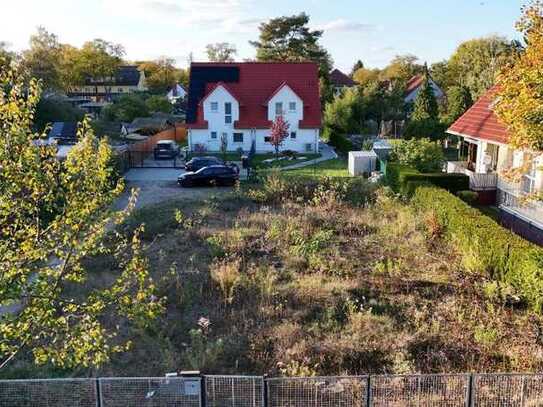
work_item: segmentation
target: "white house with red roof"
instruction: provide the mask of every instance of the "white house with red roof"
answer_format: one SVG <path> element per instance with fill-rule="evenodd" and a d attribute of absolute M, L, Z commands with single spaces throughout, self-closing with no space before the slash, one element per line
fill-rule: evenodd
<path fill-rule="evenodd" d="M 508 144 L 509 136 L 506 126 L 501 123 L 493 111 L 493 105 L 497 88 L 493 87 L 484 95 L 446 131 L 462 139 L 459 153 L 460 161 L 447 162 L 447 172 L 467 174 L 470 179 L 470 189 L 478 192 L 483 203 L 498 205 L 504 223 L 533 241 L 543 244 L 543 204 L 539 201 L 522 199 L 543 189 L 543 154 L 536 152 L 531 153 L 514 149 Z M 522 175 L 520 182 L 512 182 L 501 175 L 504 171 L 511 169 L 519 169 Z"/>
<path fill-rule="evenodd" d="M 271 123 L 280 115 L 289 123 L 289 134 L 280 149 L 301 152 L 318 152 L 318 147 L 321 124 L 321 108 L 319 90 L 318 69 L 315 63 L 270 63 L 243 62 L 239 63 L 191 63 L 187 117 L 187 125 L 190 151 L 220 151 L 222 141 L 226 139 L 227 151 L 250 151 L 253 145 L 256 152 L 270 152 L 275 150 L 269 139 Z"/>
<path fill-rule="evenodd" d="M 404 99 L 405 103 L 414 103 L 424 81 L 424 74 L 419 74 L 412 77 L 408 82 L 405 90 Z M 429 76 L 429 81 L 432 88 L 435 96 L 438 101 L 442 101 L 445 96 L 445 93 L 435 81 Z"/>

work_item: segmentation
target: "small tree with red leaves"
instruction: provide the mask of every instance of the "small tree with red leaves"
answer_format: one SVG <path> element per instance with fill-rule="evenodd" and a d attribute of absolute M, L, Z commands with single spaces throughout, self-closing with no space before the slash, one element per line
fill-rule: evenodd
<path fill-rule="evenodd" d="M 278 115 L 272 124 L 270 132 L 270 142 L 275 148 L 276 156 L 278 156 L 280 147 L 285 138 L 288 136 L 289 127 L 289 123 L 284 119 L 282 115 Z"/>

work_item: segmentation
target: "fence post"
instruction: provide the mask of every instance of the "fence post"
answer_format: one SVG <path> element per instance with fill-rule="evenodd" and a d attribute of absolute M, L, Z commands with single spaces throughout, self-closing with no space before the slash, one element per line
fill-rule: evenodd
<path fill-rule="evenodd" d="M 372 402 L 371 399 L 372 395 L 371 390 L 371 377 L 372 376 L 368 375 L 367 380 L 366 397 L 366 401 L 365 406 L 367 407 L 371 407 Z"/>
<path fill-rule="evenodd" d="M 474 376 L 473 374 L 469 374 L 468 384 L 466 402 L 466 407 L 472 407 L 474 402 Z"/>
<path fill-rule="evenodd" d="M 99 378 L 96 378 L 95 380 L 96 398 L 96 407 L 102 407 L 102 400 L 101 387 L 101 383 Z"/>
<path fill-rule="evenodd" d="M 263 386 L 262 391 L 263 403 L 263 407 L 268 407 L 269 403 L 268 402 L 268 385 L 267 374 L 263 375 L 262 378 Z"/>
<path fill-rule="evenodd" d="M 200 407 L 205 407 L 207 403 L 206 392 L 206 384 L 205 375 L 200 375 Z"/>

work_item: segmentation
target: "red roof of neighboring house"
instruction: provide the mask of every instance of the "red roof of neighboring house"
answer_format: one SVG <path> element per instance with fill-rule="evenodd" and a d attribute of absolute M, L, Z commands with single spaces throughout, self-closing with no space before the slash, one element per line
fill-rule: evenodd
<path fill-rule="evenodd" d="M 497 117 L 492 109 L 492 105 L 495 99 L 494 96 L 497 91 L 496 85 L 484 95 L 453 124 L 448 130 L 449 133 L 503 143 L 507 143 L 509 138 L 506 126 L 499 122 Z"/>
<path fill-rule="evenodd" d="M 407 82 L 406 88 L 405 95 L 409 95 L 410 94 L 422 84 L 424 79 L 424 75 L 419 74 L 414 76 Z"/>
<path fill-rule="evenodd" d="M 219 85 L 224 86 L 240 104 L 240 119 L 234 123 L 234 128 L 240 129 L 259 128 L 268 128 L 272 125 L 268 118 L 268 101 L 283 85 L 287 85 L 303 100 L 304 106 L 303 119 L 299 124 L 299 128 L 321 128 L 321 107 L 319 89 L 318 69 L 317 64 L 308 62 L 297 63 L 240 62 L 242 63 L 194 63 L 190 66 L 225 67 L 235 67 L 239 69 L 239 82 L 206 82 L 204 97 L 200 100 L 196 116 L 196 122 L 187 124 L 187 128 L 204 129 L 209 127 L 203 117 L 203 106 L 202 101 Z"/>
<path fill-rule="evenodd" d="M 339 70 L 338 69 L 334 69 L 330 74 L 330 82 L 336 87 L 341 87 L 343 86 L 348 87 L 352 87 L 357 86 L 357 83 L 352 79 L 348 76 Z"/>

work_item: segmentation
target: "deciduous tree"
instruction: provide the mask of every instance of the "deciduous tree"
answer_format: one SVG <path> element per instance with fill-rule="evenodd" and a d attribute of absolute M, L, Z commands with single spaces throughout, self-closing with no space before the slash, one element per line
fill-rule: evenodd
<path fill-rule="evenodd" d="M 289 124 L 283 117 L 283 116 L 279 114 L 273 122 L 270 131 L 270 142 L 275 148 L 276 155 L 278 155 L 280 147 L 287 136 L 288 136 Z"/>
<path fill-rule="evenodd" d="M 125 211 L 115 212 L 110 207 L 123 188 L 123 183 L 116 180 L 112 166 L 112 151 L 105 139 L 98 141 L 84 120 L 78 132 L 79 141 L 62 164 L 56 157 L 56 146 L 36 143 L 44 134 L 33 133 L 31 129 L 33 115 L 40 96 L 40 89 L 36 79 L 25 84 L 13 70 L 1 70 L 0 75 L 0 137 L 3 141 L 0 145 L 0 294 L 0 305 L 3 314 L 0 320 L 0 367 L 4 366 L 23 349 L 29 350 L 38 364 L 51 363 L 62 367 L 97 366 L 108 361 L 111 354 L 126 349 L 127 342 L 117 337 L 118 327 L 130 322 L 145 325 L 162 310 L 161 302 L 156 299 L 139 240 L 139 232 L 122 234 L 115 229 L 125 221 L 134 200 Z M 91 289 L 84 284 L 90 276 L 84 260 L 98 254 L 110 255 L 116 271 L 112 284 Z M 114 326 L 107 325 L 106 319 L 117 321 Z"/>
<path fill-rule="evenodd" d="M 206 51 L 209 61 L 214 62 L 233 62 L 234 58 L 237 53 L 237 50 L 234 44 L 231 44 L 227 42 L 219 42 L 221 43 L 209 44 L 206 47 Z"/>

